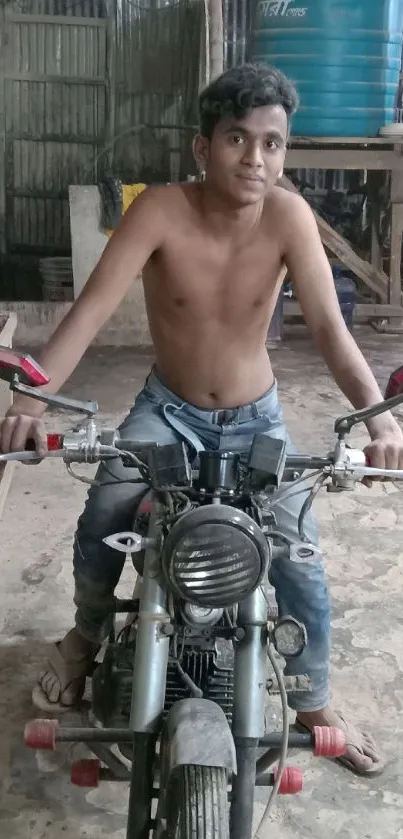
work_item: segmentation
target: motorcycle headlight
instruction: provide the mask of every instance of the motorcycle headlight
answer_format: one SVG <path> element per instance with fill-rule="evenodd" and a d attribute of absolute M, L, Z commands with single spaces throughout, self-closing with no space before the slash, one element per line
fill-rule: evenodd
<path fill-rule="evenodd" d="M 176 521 L 165 540 L 162 553 L 162 562 L 164 573 L 170 586 L 181 599 L 202 607 L 224 608 L 240 602 L 257 588 L 269 566 L 270 552 L 266 538 L 257 523 L 243 511 L 224 505 L 206 505 L 185 514 Z"/>

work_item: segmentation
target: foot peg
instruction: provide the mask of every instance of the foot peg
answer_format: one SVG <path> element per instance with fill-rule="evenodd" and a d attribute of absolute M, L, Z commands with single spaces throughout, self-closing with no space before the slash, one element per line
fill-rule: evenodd
<path fill-rule="evenodd" d="M 100 760 L 95 759 L 83 759 L 72 764 L 70 778 L 73 785 L 83 788 L 97 788 L 100 782 L 101 768 Z"/>
<path fill-rule="evenodd" d="M 38 750 L 56 750 L 56 745 L 57 735 L 59 728 L 59 721 L 50 719 L 46 720 L 37 719 L 26 724 L 24 731 L 24 742 L 27 748 Z"/>
<path fill-rule="evenodd" d="M 312 731 L 314 746 L 314 757 L 337 758 L 345 755 L 347 746 L 346 737 L 343 731 L 335 727 L 315 726 Z"/>
<path fill-rule="evenodd" d="M 284 768 L 282 774 L 278 792 L 279 795 L 292 795 L 300 793 L 303 788 L 303 776 L 301 770 L 298 768 L 290 766 Z M 257 778 L 256 783 L 257 786 L 266 786 L 273 787 L 276 782 L 278 775 L 278 767 L 271 773 L 264 773 Z"/>

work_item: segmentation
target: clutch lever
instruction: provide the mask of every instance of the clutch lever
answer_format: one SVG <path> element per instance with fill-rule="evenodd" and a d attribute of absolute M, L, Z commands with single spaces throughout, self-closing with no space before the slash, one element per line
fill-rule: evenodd
<path fill-rule="evenodd" d="M 94 401 L 82 401 L 73 399 L 66 397 L 48 393 L 37 387 L 32 387 L 21 383 L 17 375 L 15 375 L 9 387 L 12 391 L 37 400 L 54 407 L 81 413 L 85 414 L 88 418 L 94 416 L 98 410 L 98 403 Z"/>
<path fill-rule="evenodd" d="M 400 394 L 388 400 L 378 403 L 375 405 L 352 413 L 346 416 L 338 418 L 335 423 L 334 431 L 342 441 L 355 425 L 369 420 L 383 413 L 394 409 L 403 403 L 403 394 Z"/>

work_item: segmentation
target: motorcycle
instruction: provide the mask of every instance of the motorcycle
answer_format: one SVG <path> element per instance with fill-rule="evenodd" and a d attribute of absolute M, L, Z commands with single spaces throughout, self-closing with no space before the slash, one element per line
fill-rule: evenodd
<path fill-rule="evenodd" d="M 307 641 L 305 628 L 293 616 L 277 616 L 267 574 L 273 557 L 295 549 L 302 556 L 310 556 L 316 549 L 305 537 L 304 519 L 321 487 L 333 492 L 352 491 L 363 478 L 385 477 L 403 480 L 403 470 L 379 470 L 370 466 L 363 452 L 349 447 L 347 437 L 354 426 L 403 403 L 403 388 L 397 388 L 388 401 L 338 419 L 335 424 L 336 444 L 327 456 L 287 455 L 285 442 L 257 433 L 248 452 L 204 451 L 193 464 L 184 443 L 160 446 L 122 439 L 115 429 L 101 429 L 95 424 L 96 403 L 79 401 L 41 390 L 50 378 L 30 356 L 0 347 L 0 378 L 9 382 L 11 391 L 87 416 L 83 423 L 64 434 L 48 434 L 48 457 L 62 458 L 71 476 L 89 480 L 73 471 L 72 464 L 93 464 L 119 456 L 127 467 L 137 467 L 140 482 L 148 488 L 133 516 L 133 531 L 110 534 L 104 541 L 131 560 L 139 576 L 132 599 L 115 599 L 115 622 L 102 659 L 92 673 L 92 703 L 87 725 L 75 728 L 60 725 L 56 719 L 32 720 L 24 730 L 25 745 L 33 749 L 55 749 L 57 742 L 83 742 L 95 757 L 76 762 L 71 769 L 71 781 L 81 787 L 96 787 L 104 778 L 130 784 L 126 839 L 252 839 L 255 786 L 272 787 L 259 831 L 269 816 L 276 795 L 300 793 L 304 782 L 300 770 L 286 765 L 288 748 L 310 749 L 317 757 L 341 757 L 347 749 L 344 734 L 336 728 L 317 727 L 310 734 L 290 730 L 286 693 L 311 689 L 308 677 L 284 675 L 279 660 L 301 655 Z M 308 478 L 312 483 L 299 517 L 300 545 L 291 545 L 276 526 L 276 499 L 306 488 Z M 266 732 L 266 700 L 274 693 L 281 695 L 282 731 Z M 33 446 L 24 451 L 0 455 L 0 461 L 38 459 Z M 117 617 L 123 613 L 129 617 L 118 632 Z"/>

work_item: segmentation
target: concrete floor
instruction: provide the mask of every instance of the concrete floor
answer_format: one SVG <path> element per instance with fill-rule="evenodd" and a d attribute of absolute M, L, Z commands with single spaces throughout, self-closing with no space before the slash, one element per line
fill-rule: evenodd
<path fill-rule="evenodd" d="M 306 789 L 299 797 L 279 800 L 264 838 L 275 835 L 276 839 L 321 839 L 325 835 L 342 839 L 403 839 L 402 747 L 403 723 L 403 633 L 401 604 L 403 592 L 403 534 L 402 489 L 384 485 L 350 494 L 320 496 L 316 506 L 333 599 L 333 701 L 360 724 L 368 725 L 384 748 L 390 761 L 382 779 L 363 782 L 339 767 L 302 753 L 291 756 L 291 762 L 303 767 Z M 60 463 L 46 463 L 35 469 L 18 466 L 1 525 L 0 658 L 0 836 L 9 839 L 124 839 L 127 796 L 124 787 L 107 784 L 89 793 L 70 786 L 66 766 L 85 751 L 82 747 L 60 747 L 56 754 L 36 754 L 25 750 L 21 740 L 24 723 L 34 715 L 29 694 L 49 642 L 59 638 L 72 624 L 71 540 L 75 522 L 84 500 L 86 488 L 68 477 Z M 301 450 L 325 453 L 332 441 L 332 423 L 347 406 L 301 329 L 294 329 L 273 356 L 289 427 Z M 75 373 L 66 391 L 84 398 L 99 398 L 101 422 L 115 423 L 129 407 L 149 367 L 151 357 L 127 350 L 91 351 Z M 384 388 L 390 371 L 402 363 L 402 337 L 379 336 L 369 331 L 358 331 L 357 336 Z M 66 427 L 68 418 L 48 414 L 48 428 Z M 267 791 L 258 794 L 256 816 L 261 815 Z M 358 444 L 365 442 L 365 432 L 356 430 L 353 439 Z M 131 586 L 131 574 L 126 574 L 122 586 Z"/>

